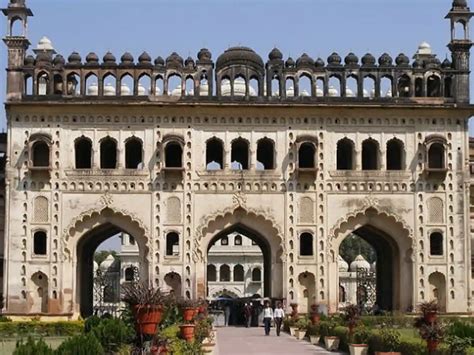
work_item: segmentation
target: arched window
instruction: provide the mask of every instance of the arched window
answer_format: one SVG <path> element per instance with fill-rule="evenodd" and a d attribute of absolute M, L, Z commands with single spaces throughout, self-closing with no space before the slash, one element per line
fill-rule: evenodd
<path fill-rule="evenodd" d="M 353 164 L 354 146 L 353 142 L 349 138 L 344 138 L 339 140 L 337 144 L 337 170 L 351 170 L 354 168 Z"/>
<path fill-rule="evenodd" d="M 307 97 L 312 96 L 312 81 L 310 77 L 306 74 L 302 74 L 299 78 L 298 82 L 298 86 L 299 96 Z"/>
<path fill-rule="evenodd" d="M 261 280 L 261 272 L 260 268 L 254 268 L 252 271 L 252 281 L 256 282 L 260 282 Z"/>
<path fill-rule="evenodd" d="M 121 77 L 120 82 L 120 95 L 123 96 L 132 96 L 134 93 L 134 81 L 133 77 L 129 74 L 126 74 Z"/>
<path fill-rule="evenodd" d="M 232 143 L 231 154 L 232 170 L 247 170 L 249 166 L 249 144 L 245 139 L 241 138 L 236 138 Z"/>
<path fill-rule="evenodd" d="M 19 17 L 15 16 L 10 21 L 10 29 L 9 36 L 16 36 L 14 37 L 21 36 L 25 36 L 25 24 L 23 19 Z"/>
<path fill-rule="evenodd" d="M 25 95 L 33 95 L 33 77 L 30 75 L 25 75 L 24 80 L 24 85 L 25 85 L 24 89 Z"/>
<path fill-rule="evenodd" d="M 276 75 L 275 75 L 272 80 L 271 83 L 271 96 L 274 97 L 279 97 L 280 95 L 280 81 L 278 76 Z"/>
<path fill-rule="evenodd" d="M 168 90 L 167 94 L 173 96 L 182 96 L 182 81 L 181 76 L 177 75 L 178 74 L 174 74 L 168 77 Z"/>
<path fill-rule="evenodd" d="M 126 169 L 136 169 L 143 165 L 143 149 L 141 140 L 137 138 L 132 137 L 126 141 L 125 147 L 125 151 Z"/>
<path fill-rule="evenodd" d="M 166 255 L 169 256 L 175 256 L 179 255 L 179 237 L 177 233 L 173 232 L 167 234 L 166 239 Z"/>
<path fill-rule="evenodd" d="M 45 142 L 40 140 L 35 142 L 34 142 L 32 146 L 32 159 L 33 167 L 49 167 L 50 165 L 50 148 L 48 144 Z"/>
<path fill-rule="evenodd" d="M 91 169 L 92 163 L 91 165 L 92 155 L 92 145 L 91 141 L 87 138 L 83 136 L 75 141 L 75 165 L 76 169 Z"/>
<path fill-rule="evenodd" d="M 157 76 L 155 80 L 155 96 L 159 96 L 164 95 L 164 81 L 162 77 L 161 76 Z"/>
<path fill-rule="evenodd" d="M 340 97 L 341 95 L 341 81 L 339 77 L 337 76 L 331 76 L 329 80 L 329 88 L 328 93 L 330 97 Z"/>
<path fill-rule="evenodd" d="M 194 94 L 194 79 L 190 76 L 186 79 L 185 84 L 185 95 L 189 96 L 193 96 Z"/>
<path fill-rule="evenodd" d="M 295 87 L 294 80 L 292 77 L 288 77 L 286 80 L 285 84 L 286 90 L 286 97 L 294 97 L 295 95 Z"/>
<path fill-rule="evenodd" d="M 430 234 L 430 254 L 433 256 L 442 256 L 443 254 L 443 236 L 440 232 L 435 232 Z"/>
<path fill-rule="evenodd" d="M 209 96 L 209 89 L 210 91 L 209 83 L 208 81 L 206 72 L 204 71 L 201 76 L 199 87 L 199 95 L 202 96 Z"/>
<path fill-rule="evenodd" d="M 362 170 L 377 170 L 379 167 L 379 150 L 378 143 L 370 138 L 362 142 Z"/>
<path fill-rule="evenodd" d="M 399 97 L 410 97 L 411 95 L 411 82 L 410 77 L 406 75 L 402 75 L 398 80 L 398 91 Z"/>
<path fill-rule="evenodd" d="M 106 137 L 101 141 L 100 146 L 100 165 L 101 169 L 115 169 L 117 166 L 117 145 L 115 140 L 109 137 Z"/>
<path fill-rule="evenodd" d="M 441 96 L 441 82 L 439 76 L 435 75 L 432 75 L 428 77 L 427 82 L 427 96 L 430 97 L 437 97 Z"/>
<path fill-rule="evenodd" d="M 244 269 L 242 265 L 236 265 L 235 267 L 234 265 L 233 276 L 233 281 L 236 282 L 243 282 L 244 280 Z"/>
<path fill-rule="evenodd" d="M 220 270 L 220 281 L 223 282 L 229 282 L 230 280 L 230 268 L 228 265 L 224 264 L 225 265 L 221 265 Z"/>
<path fill-rule="evenodd" d="M 55 95 L 62 95 L 63 93 L 63 79 L 61 75 L 57 74 L 53 76 L 54 85 L 53 86 Z"/>
<path fill-rule="evenodd" d="M 315 168 L 315 161 L 316 149 L 313 143 L 308 142 L 304 142 L 299 146 L 298 155 L 298 166 L 301 170 L 302 169 L 306 168 L 311 169 Z"/>
<path fill-rule="evenodd" d="M 131 266 L 130 266 L 125 269 L 125 281 L 129 282 L 134 281 L 135 271 L 134 273 L 134 268 Z"/>
<path fill-rule="evenodd" d="M 358 78 L 355 76 L 350 76 L 346 78 L 346 97 L 357 97 L 358 95 Z"/>
<path fill-rule="evenodd" d="M 216 269 L 215 265 L 211 264 L 207 265 L 207 281 L 212 282 L 216 282 L 217 280 L 217 276 Z"/>
<path fill-rule="evenodd" d="M 85 89 L 86 95 L 91 96 L 97 96 L 98 94 L 99 89 L 98 84 L 98 78 L 95 74 L 91 73 L 87 75 L 86 74 L 85 85 Z"/>
<path fill-rule="evenodd" d="M 429 146 L 428 155 L 428 167 L 431 169 L 444 169 L 445 167 L 445 150 L 444 146 L 440 143 L 434 143 Z"/>
<path fill-rule="evenodd" d="M 209 139 L 206 143 L 206 170 L 219 170 L 223 169 L 224 164 L 223 163 L 224 149 L 222 141 L 216 137 Z"/>
<path fill-rule="evenodd" d="M 228 238 L 229 237 L 225 236 L 221 238 L 221 245 L 226 246 L 229 244 Z"/>
<path fill-rule="evenodd" d="M 259 82 L 257 78 L 254 77 L 250 79 L 249 84 L 249 96 L 260 96 L 259 87 Z"/>
<path fill-rule="evenodd" d="M 150 92 L 152 85 L 151 77 L 149 75 L 145 74 L 144 74 L 139 77 L 137 94 L 140 96 L 146 96 L 150 94 Z"/>
<path fill-rule="evenodd" d="M 181 168 L 182 166 L 182 154 L 183 152 L 181 144 L 177 142 L 169 142 L 165 147 L 165 166 L 168 168 Z"/>
<path fill-rule="evenodd" d="M 446 77 L 444 83 L 444 89 L 445 91 L 444 96 L 447 98 L 451 98 L 452 96 L 452 78 L 450 77 Z"/>
<path fill-rule="evenodd" d="M 243 245 L 242 244 L 242 237 L 240 235 L 236 235 L 234 239 L 234 245 L 239 246 Z"/>
<path fill-rule="evenodd" d="M 102 84 L 103 90 L 103 95 L 106 96 L 115 96 L 116 94 L 116 89 L 117 81 L 114 75 L 110 74 L 106 74 L 103 78 Z"/>
<path fill-rule="evenodd" d="M 311 256 L 314 254 L 313 249 L 313 235 L 309 233 L 304 233 L 300 235 L 300 256 Z"/>
<path fill-rule="evenodd" d="M 47 236 L 45 232 L 43 231 L 38 231 L 34 233 L 33 250 L 34 254 L 37 255 L 46 255 L 47 253 Z"/>
<path fill-rule="evenodd" d="M 341 285 L 339 285 L 339 302 L 346 302 L 346 293 L 345 288 Z"/>
<path fill-rule="evenodd" d="M 421 78 L 416 78 L 415 81 L 415 97 L 422 97 L 423 95 L 423 79 Z"/>
<path fill-rule="evenodd" d="M 387 166 L 387 170 L 402 170 L 404 167 L 404 161 L 403 163 L 404 154 L 403 143 L 397 139 L 393 138 L 387 142 L 386 160 Z"/>
<path fill-rule="evenodd" d="M 47 95 L 50 93 L 49 84 L 50 83 L 48 74 L 43 72 L 44 73 L 40 73 L 37 77 L 37 91 L 38 95 Z"/>
<path fill-rule="evenodd" d="M 80 95 L 80 76 L 74 73 L 72 73 L 67 76 L 67 95 L 74 96 Z"/>
<path fill-rule="evenodd" d="M 263 138 L 258 141 L 257 146 L 257 170 L 270 170 L 274 169 L 274 144 L 272 140 L 267 138 Z"/>
<path fill-rule="evenodd" d="M 363 96 L 367 98 L 374 98 L 375 96 L 375 78 L 371 76 L 365 76 L 363 82 Z"/>

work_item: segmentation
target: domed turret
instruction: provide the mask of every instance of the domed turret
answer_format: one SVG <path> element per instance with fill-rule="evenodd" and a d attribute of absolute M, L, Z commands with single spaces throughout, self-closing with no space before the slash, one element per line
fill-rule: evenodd
<path fill-rule="evenodd" d="M 98 56 L 93 51 L 86 56 L 86 63 L 89 64 L 98 64 L 99 60 Z"/>
<path fill-rule="evenodd" d="M 192 57 L 189 56 L 185 61 L 185 66 L 189 68 L 194 68 L 195 64 L 195 63 Z"/>
<path fill-rule="evenodd" d="M 128 96 L 132 95 L 131 89 L 129 88 L 127 84 L 123 83 L 121 85 L 121 96 Z"/>
<path fill-rule="evenodd" d="M 134 61 L 134 59 L 131 53 L 127 52 L 123 54 L 121 58 L 121 64 L 124 65 L 133 65 Z"/>
<path fill-rule="evenodd" d="M 43 36 L 39 41 L 36 48 L 37 51 L 54 51 L 54 48 L 50 39 L 45 36 Z"/>
<path fill-rule="evenodd" d="M 155 59 L 154 64 L 157 66 L 164 66 L 165 62 L 163 58 L 160 56 L 159 56 Z"/>
<path fill-rule="evenodd" d="M 325 63 L 323 59 L 319 57 L 315 62 L 315 66 L 318 68 L 321 68 L 325 66 Z"/>
<path fill-rule="evenodd" d="M 271 52 L 269 53 L 268 57 L 270 61 L 278 61 L 283 59 L 283 55 L 281 51 L 277 48 L 275 48 L 277 47 L 273 48 Z"/>
<path fill-rule="evenodd" d="M 343 259 L 341 255 L 338 255 L 338 266 L 339 272 L 348 272 L 349 270 L 349 266 L 347 262 Z"/>
<path fill-rule="evenodd" d="M 71 64 L 81 64 L 82 59 L 78 52 L 74 52 L 70 54 L 68 58 L 68 63 Z"/>
<path fill-rule="evenodd" d="M 357 271 L 357 269 L 371 270 L 370 269 L 371 265 L 370 264 L 362 255 L 358 255 L 350 265 L 350 271 L 353 272 Z"/>
<path fill-rule="evenodd" d="M 392 58 L 389 54 L 385 53 L 384 53 L 379 57 L 378 62 L 380 66 L 392 66 L 393 62 Z"/>
<path fill-rule="evenodd" d="M 454 0 L 452 4 L 453 8 L 466 8 L 468 7 L 467 0 Z"/>
<path fill-rule="evenodd" d="M 91 83 L 87 88 L 87 95 L 92 96 L 97 96 L 98 94 L 98 87 L 97 83 L 93 82 L 95 83 Z"/>
<path fill-rule="evenodd" d="M 397 66 L 408 66 L 410 61 L 408 57 L 404 53 L 400 53 L 396 58 L 396 62 Z"/>
<path fill-rule="evenodd" d="M 344 61 L 347 67 L 348 66 L 357 66 L 358 64 L 359 59 L 358 58 L 355 54 L 351 52 L 345 57 Z"/>
<path fill-rule="evenodd" d="M 305 53 L 304 53 L 297 59 L 296 63 L 296 67 L 299 68 L 305 68 L 303 67 L 309 68 L 313 68 L 315 63 L 314 64 L 314 60 Z"/>
<path fill-rule="evenodd" d="M 53 64 L 56 66 L 63 66 L 65 64 L 65 60 L 63 56 L 59 54 L 57 55 L 56 55 L 53 61 Z"/>
<path fill-rule="evenodd" d="M 116 60 L 115 56 L 110 52 L 108 52 L 104 55 L 103 60 L 104 64 L 115 64 Z"/>
<path fill-rule="evenodd" d="M 29 55 L 25 57 L 24 64 L 26 66 L 34 66 L 35 64 L 35 60 L 34 56 L 30 55 Z"/>
<path fill-rule="evenodd" d="M 443 67 L 441 68 L 448 69 L 452 68 L 452 64 L 450 60 L 447 57 L 442 63 L 441 65 Z"/>
<path fill-rule="evenodd" d="M 362 65 L 365 66 L 375 66 L 375 62 L 376 62 L 375 58 L 372 54 L 368 53 L 362 57 Z"/>
<path fill-rule="evenodd" d="M 207 49 L 206 48 L 202 48 L 198 53 L 197 56 L 199 61 L 206 62 L 212 61 L 211 60 L 212 56 L 211 52 Z"/>
<path fill-rule="evenodd" d="M 151 64 L 152 59 L 150 55 L 146 52 L 143 52 L 139 57 L 138 59 L 139 63 L 143 65 L 143 64 L 147 64 L 147 65 Z"/>
<path fill-rule="evenodd" d="M 292 57 L 288 57 L 288 58 L 285 63 L 285 66 L 288 68 L 293 68 L 295 67 L 295 63 Z"/>
<path fill-rule="evenodd" d="M 114 86 L 110 83 L 107 83 L 104 87 L 103 91 L 103 95 L 106 96 L 115 96 L 116 92 L 116 90 Z"/>
<path fill-rule="evenodd" d="M 216 70 L 218 71 L 226 67 L 233 65 L 239 65 L 248 66 L 254 68 L 258 72 L 264 73 L 264 64 L 262 58 L 255 52 L 251 49 L 247 47 L 231 47 L 218 57 L 216 64 Z"/>
<path fill-rule="evenodd" d="M 430 55 L 432 54 L 432 50 L 430 44 L 426 43 L 428 42 L 423 41 L 419 46 L 417 52 L 418 55 Z"/>
<path fill-rule="evenodd" d="M 339 65 L 341 64 L 342 60 L 338 53 L 334 52 L 327 58 L 327 61 L 328 65 L 332 66 Z"/>
<path fill-rule="evenodd" d="M 175 52 L 174 52 L 169 56 L 168 56 L 166 60 L 166 64 L 167 66 L 178 67 L 182 67 L 183 65 L 183 60 L 181 56 L 180 56 Z"/>

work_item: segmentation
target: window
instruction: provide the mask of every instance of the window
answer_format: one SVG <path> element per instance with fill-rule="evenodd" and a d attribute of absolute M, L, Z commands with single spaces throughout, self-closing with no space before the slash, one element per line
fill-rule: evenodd
<path fill-rule="evenodd" d="M 315 168 L 315 156 L 316 150 L 314 144 L 308 142 L 304 142 L 306 143 L 302 143 L 299 147 L 298 154 L 298 164 L 299 168 L 308 168 L 310 169 Z"/>
<path fill-rule="evenodd" d="M 273 141 L 267 138 L 263 138 L 258 141 L 257 146 L 257 170 L 270 170 L 274 169 L 274 145 Z"/>
<path fill-rule="evenodd" d="M 33 166 L 36 167 L 49 167 L 50 163 L 50 150 L 49 146 L 46 142 L 42 141 L 36 141 L 32 146 L 32 158 Z"/>
<path fill-rule="evenodd" d="M 242 245 L 242 237 L 240 235 L 236 235 L 238 236 L 235 236 L 234 241 L 234 245 L 238 246 Z"/>
<path fill-rule="evenodd" d="M 116 141 L 109 137 L 106 137 L 101 141 L 100 146 L 100 165 L 101 169 L 115 169 L 117 165 L 117 146 Z"/>
<path fill-rule="evenodd" d="M 423 95 L 423 79 L 421 78 L 416 78 L 415 81 L 415 97 L 422 97 Z"/>
<path fill-rule="evenodd" d="M 313 236 L 309 233 L 302 233 L 300 237 L 300 256 L 312 256 L 313 254 Z"/>
<path fill-rule="evenodd" d="M 440 232 L 435 232 L 430 234 L 430 254 L 433 256 L 442 256 L 443 254 L 443 236 Z"/>
<path fill-rule="evenodd" d="M 379 165 L 378 152 L 378 144 L 374 139 L 369 138 L 362 143 L 362 170 L 377 170 Z"/>
<path fill-rule="evenodd" d="M 135 271 L 134 273 L 134 268 L 131 266 L 130 266 L 125 269 L 125 281 L 129 282 L 134 281 Z"/>
<path fill-rule="evenodd" d="M 399 97 L 410 97 L 411 95 L 411 82 L 410 77 L 407 76 L 407 75 L 403 75 L 399 78 L 398 83 L 398 89 Z"/>
<path fill-rule="evenodd" d="M 247 141 L 241 138 L 237 138 L 232 143 L 231 157 L 232 165 L 232 169 L 237 170 L 247 170 L 249 166 L 249 145 Z"/>
<path fill-rule="evenodd" d="M 427 82 L 427 96 L 430 97 L 439 97 L 441 93 L 441 83 L 440 78 L 436 75 L 432 75 L 428 77 Z"/>
<path fill-rule="evenodd" d="M 393 138 L 387 142 L 386 160 L 387 164 L 387 170 L 402 170 L 404 165 L 403 160 L 404 153 L 403 148 L 403 143 L 397 139 Z"/>
<path fill-rule="evenodd" d="M 444 146 L 440 143 L 434 143 L 429 146 L 428 155 L 428 167 L 431 169 L 444 169 L 445 167 L 445 163 L 444 161 L 445 159 L 444 154 L 445 156 Z"/>
<path fill-rule="evenodd" d="M 233 276 L 233 281 L 236 282 L 243 282 L 244 280 L 244 269 L 242 265 L 236 265 L 235 267 L 234 265 Z"/>
<path fill-rule="evenodd" d="M 126 169 L 136 169 L 142 166 L 143 159 L 142 142 L 137 138 L 132 138 L 128 139 L 125 145 L 125 151 Z"/>
<path fill-rule="evenodd" d="M 90 169 L 92 164 L 91 165 L 92 155 L 92 145 L 91 141 L 84 136 L 76 140 L 75 145 L 75 163 L 76 169 Z"/>
<path fill-rule="evenodd" d="M 221 240 L 221 245 L 226 245 L 224 246 L 228 245 L 229 241 L 228 243 L 228 237 L 226 236 L 227 237 L 222 237 Z"/>
<path fill-rule="evenodd" d="M 213 282 L 217 281 L 216 269 L 215 265 L 209 264 L 211 265 L 207 265 L 207 279 L 209 282 Z"/>
<path fill-rule="evenodd" d="M 173 232 L 167 234 L 166 239 L 166 255 L 169 256 L 175 256 L 179 255 L 179 237 L 177 233 Z"/>
<path fill-rule="evenodd" d="M 351 170 L 354 168 L 353 165 L 354 144 L 349 138 L 344 138 L 337 142 L 337 170 Z"/>
<path fill-rule="evenodd" d="M 227 265 L 225 264 L 220 267 L 220 281 L 223 282 L 229 282 L 230 280 L 230 267 Z"/>
<path fill-rule="evenodd" d="M 259 268 L 255 268 L 254 270 L 253 268 L 252 275 L 252 281 L 256 282 L 260 282 L 261 280 L 261 270 Z"/>
<path fill-rule="evenodd" d="M 81 94 L 80 81 L 80 76 L 74 73 L 72 73 L 67 76 L 67 84 L 66 82 L 67 88 L 67 95 L 74 96 L 80 95 Z"/>
<path fill-rule="evenodd" d="M 34 254 L 39 255 L 46 255 L 47 253 L 47 236 L 45 232 L 43 231 L 38 231 L 34 233 L 34 244 L 33 248 L 34 250 Z"/>
<path fill-rule="evenodd" d="M 219 170 L 223 169 L 224 164 L 223 163 L 224 150 L 222 141 L 215 137 L 208 140 L 206 144 L 206 166 L 207 170 Z"/>
<path fill-rule="evenodd" d="M 165 166 L 168 168 L 181 168 L 182 166 L 182 149 L 181 145 L 177 142 L 171 142 L 165 145 Z"/>
<path fill-rule="evenodd" d="M 58 95 L 62 95 L 63 93 L 63 79 L 61 75 L 56 74 L 53 78 L 53 82 L 54 94 Z"/>
<path fill-rule="evenodd" d="M 444 86 L 445 92 L 444 94 L 446 98 L 451 98 L 452 96 L 452 78 L 450 77 L 446 77 L 444 83 L 445 83 Z"/>

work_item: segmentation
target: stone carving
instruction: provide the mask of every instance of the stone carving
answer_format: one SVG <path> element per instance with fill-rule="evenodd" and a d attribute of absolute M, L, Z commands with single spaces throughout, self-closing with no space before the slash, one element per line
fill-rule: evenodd
<path fill-rule="evenodd" d="M 437 197 L 432 197 L 427 201 L 428 211 L 428 222 L 431 223 L 444 223 L 444 208 L 442 199 Z"/>
<path fill-rule="evenodd" d="M 43 196 L 39 196 L 35 198 L 34 203 L 34 214 L 33 218 L 34 222 L 39 223 L 47 223 L 49 220 L 49 212 L 48 199 Z"/>
<path fill-rule="evenodd" d="M 112 204 L 113 203 L 113 199 L 112 195 L 109 194 L 109 192 L 105 192 L 105 194 L 104 194 L 100 197 L 100 201 L 104 206 L 108 206 Z"/>
<path fill-rule="evenodd" d="M 235 206 L 236 205 L 238 207 L 243 207 L 245 208 L 247 200 L 246 194 L 241 191 L 239 191 L 234 194 L 232 199 Z"/>

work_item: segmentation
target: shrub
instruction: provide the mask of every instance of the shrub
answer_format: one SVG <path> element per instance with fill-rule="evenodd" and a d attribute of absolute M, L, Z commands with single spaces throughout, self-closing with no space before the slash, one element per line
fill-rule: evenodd
<path fill-rule="evenodd" d="M 68 321 L 50 322 L 28 321 L 26 322 L 0 322 L 0 336 L 4 337 L 8 337 L 36 335 L 44 337 L 45 336 L 70 336 L 82 333 L 84 328 L 84 322 L 80 321 Z"/>
<path fill-rule="evenodd" d="M 53 355 L 53 350 L 41 339 L 36 341 L 29 336 L 27 340 L 24 344 L 23 341 L 17 342 L 15 352 L 14 350 L 13 355 Z"/>
<path fill-rule="evenodd" d="M 97 316 L 94 315 L 86 319 L 85 323 L 84 324 L 84 331 L 87 333 L 91 331 L 93 327 L 97 326 L 101 321 L 101 318 Z"/>
<path fill-rule="evenodd" d="M 298 329 L 303 330 L 307 330 L 308 327 L 311 323 L 307 317 L 302 317 L 300 318 L 299 318 L 295 325 Z"/>
<path fill-rule="evenodd" d="M 393 352 L 397 350 L 400 346 L 400 333 L 389 328 L 383 328 L 380 332 L 381 341 L 382 341 L 384 347 L 384 351 L 391 352 Z"/>
<path fill-rule="evenodd" d="M 468 348 L 470 347 L 471 343 L 471 339 L 467 338 L 463 338 L 453 335 L 449 335 L 446 340 L 447 345 L 448 343 L 450 354 L 453 355 L 462 355 L 466 354 Z"/>
<path fill-rule="evenodd" d="M 451 323 L 450 324 L 447 330 L 447 334 L 450 336 L 455 336 L 461 338 L 469 339 L 471 343 L 471 345 L 474 345 L 474 325 L 468 323 L 464 321 L 460 321 L 458 320 Z"/>
<path fill-rule="evenodd" d="M 354 333 L 354 343 L 357 344 L 368 344 L 370 338 L 372 333 L 371 332 L 370 330 L 362 326 L 360 327 L 358 327 Z"/>
<path fill-rule="evenodd" d="M 317 336 L 321 334 L 320 329 L 320 325 L 318 324 L 310 324 L 307 329 L 308 329 L 308 335 Z"/>
<path fill-rule="evenodd" d="M 340 342 L 339 345 L 339 349 L 344 351 L 348 351 L 349 347 L 348 348 L 349 342 L 349 330 L 347 327 L 341 326 L 336 326 L 333 331 L 333 334 L 330 335 L 336 336 L 338 337 Z"/>
<path fill-rule="evenodd" d="M 90 354 L 99 355 L 104 355 L 105 353 L 103 348 L 99 341 L 92 333 L 90 333 L 83 335 L 77 335 L 68 339 L 61 344 L 54 354 L 57 355 L 92 355 Z"/>
<path fill-rule="evenodd" d="M 118 350 L 121 345 L 129 343 L 133 340 L 134 336 L 134 331 L 129 325 L 125 324 L 122 320 L 118 319 L 102 319 L 98 324 L 92 327 L 91 332 L 100 342 L 103 348 L 107 352 L 114 352 Z"/>

